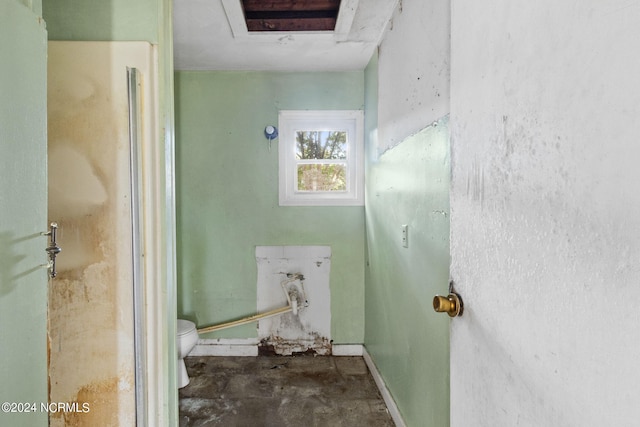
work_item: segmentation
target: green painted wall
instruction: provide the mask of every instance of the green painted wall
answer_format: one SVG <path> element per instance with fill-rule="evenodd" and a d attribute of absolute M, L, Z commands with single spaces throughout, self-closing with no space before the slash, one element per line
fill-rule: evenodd
<path fill-rule="evenodd" d="M 331 283 L 332 337 L 335 343 L 362 343 L 364 336 L 364 207 L 279 207 L 278 202 L 278 148 L 275 140 L 270 150 L 262 131 L 267 124 L 277 125 L 279 109 L 362 109 L 364 101 L 363 72 L 319 73 L 231 72 L 178 72 L 175 77 L 176 97 L 176 130 L 178 237 L 178 315 L 204 325 L 230 320 L 255 313 L 257 272 L 255 257 L 255 245 L 328 245 L 332 247 Z M 256 325 L 252 324 L 210 334 L 203 338 L 221 337 L 248 338 L 257 336 Z"/>
<path fill-rule="evenodd" d="M 0 413 L 0 426 L 47 426 L 47 412 L 40 413 L 39 402 L 47 403 L 47 271 L 40 266 L 46 262 L 47 238 L 39 234 L 47 228 L 46 101 L 46 32 L 39 16 L 39 5 L 34 5 L 33 10 L 16 0 L 0 0 L 0 56 L 2 63 L 0 80 L 0 402 L 36 402 L 38 406 L 36 413 Z"/>
<path fill-rule="evenodd" d="M 377 154 L 375 112 L 377 108 L 376 90 L 377 74 L 377 62 L 375 57 L 365 71 L 367 92 L 366 115 L 368 119 L 366 215 L 367 248 L 366 275 L 365 344 L 394 398 L 404 419 L 408 426 L 446 426 L 449 422 L 449 317 L 433 312 L 432 301 L 434 294 L 447 294 L 449 275 L 449 175 L 450 171 L 448 117 L 443 119 L 411 136 L 382 154 Z M 401 227 L 408 224 L 409 235 L 408 248 L 403 248 L 401 240 Z"/>
<path fill-rule="evenodd" d="M 43 15 L 47 24 L 50 40 L 114 41 L 148 41 L 157 44 L 159 37 L 159 26 L 161 2 L 157 0 L 42 0 Z"/>

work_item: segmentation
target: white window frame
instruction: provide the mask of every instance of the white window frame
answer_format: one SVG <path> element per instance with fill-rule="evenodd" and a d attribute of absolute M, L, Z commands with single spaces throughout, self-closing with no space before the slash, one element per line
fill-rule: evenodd
<path fill-rule="evenodd" d="M 364 206 L 364 115 L 362 110 L 280 110 L 279 116 L 279 206 Z M 296 159 L 296 132 L 302 130 L 316 130 L 347 131 L 347 169 L 346 173 L 347 181 L 347 191 L 297 191 L 297 164 L 304 163 Z"/>

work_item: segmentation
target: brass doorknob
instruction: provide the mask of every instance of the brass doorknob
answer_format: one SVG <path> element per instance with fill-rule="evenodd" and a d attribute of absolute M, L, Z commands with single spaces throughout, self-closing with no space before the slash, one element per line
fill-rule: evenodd
<path fill-rule="evenodd" d="M 436 312 L 445 312 L 451 317 L 455 317 L 461 315 L 462 313 L 463 304 L 461 298 L 456 293 L 452 293 L 445 297 L 436 295 L 433 300 L 433 307 Z"/>

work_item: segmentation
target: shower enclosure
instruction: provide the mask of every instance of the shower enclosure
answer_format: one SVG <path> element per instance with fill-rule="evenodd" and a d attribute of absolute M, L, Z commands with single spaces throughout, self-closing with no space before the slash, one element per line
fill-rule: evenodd
<path fill-rule="evenodd" d="M 63 251 L 57 256 L 57 276 L 49 282 L 49 325 L 50 355 L 49 366 L 49 402 L 74 402 L 91 410 L 50 414 L 50 425 L 146 425 L 149 382 L 157 382 L 146 367 L 155 361 L 147 351 L 150 324 L 155 324 L 152 311 L 145 310 L 146 305 L 153 307 L 159 270 L 152 255 L 158 246 L 158 233 L 153 233 L 159 197 L 155 191 L 158 174 L 156 122 L 157 111 L 155 93 L 155 47 L 145 42 L 50 42 L 48 68 L 48 174 L 49 188 L 48 217 L 58 224 L 57 240 Z"/>

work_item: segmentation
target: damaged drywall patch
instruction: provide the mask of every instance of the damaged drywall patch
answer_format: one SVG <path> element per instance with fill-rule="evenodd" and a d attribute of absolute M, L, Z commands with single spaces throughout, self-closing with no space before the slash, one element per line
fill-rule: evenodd
<path fill-rule="evenodd" d="M 257 296 L 257 309 L 259 313 L 288 305 L 287 294 L 293 290 L 299 297 L 297 314 L 287 313 L 281 316 L 261 320 L 258 325 L 258 335 L 263 349 L 271 349 L 275 354 L 288 355 L 310 351 L 323 355 L 331 354 L 331 325 L 330 280 L 331 248 L 327 246 L 270 246 L 256 248 L 256 259 L 258 271 Z"/>

